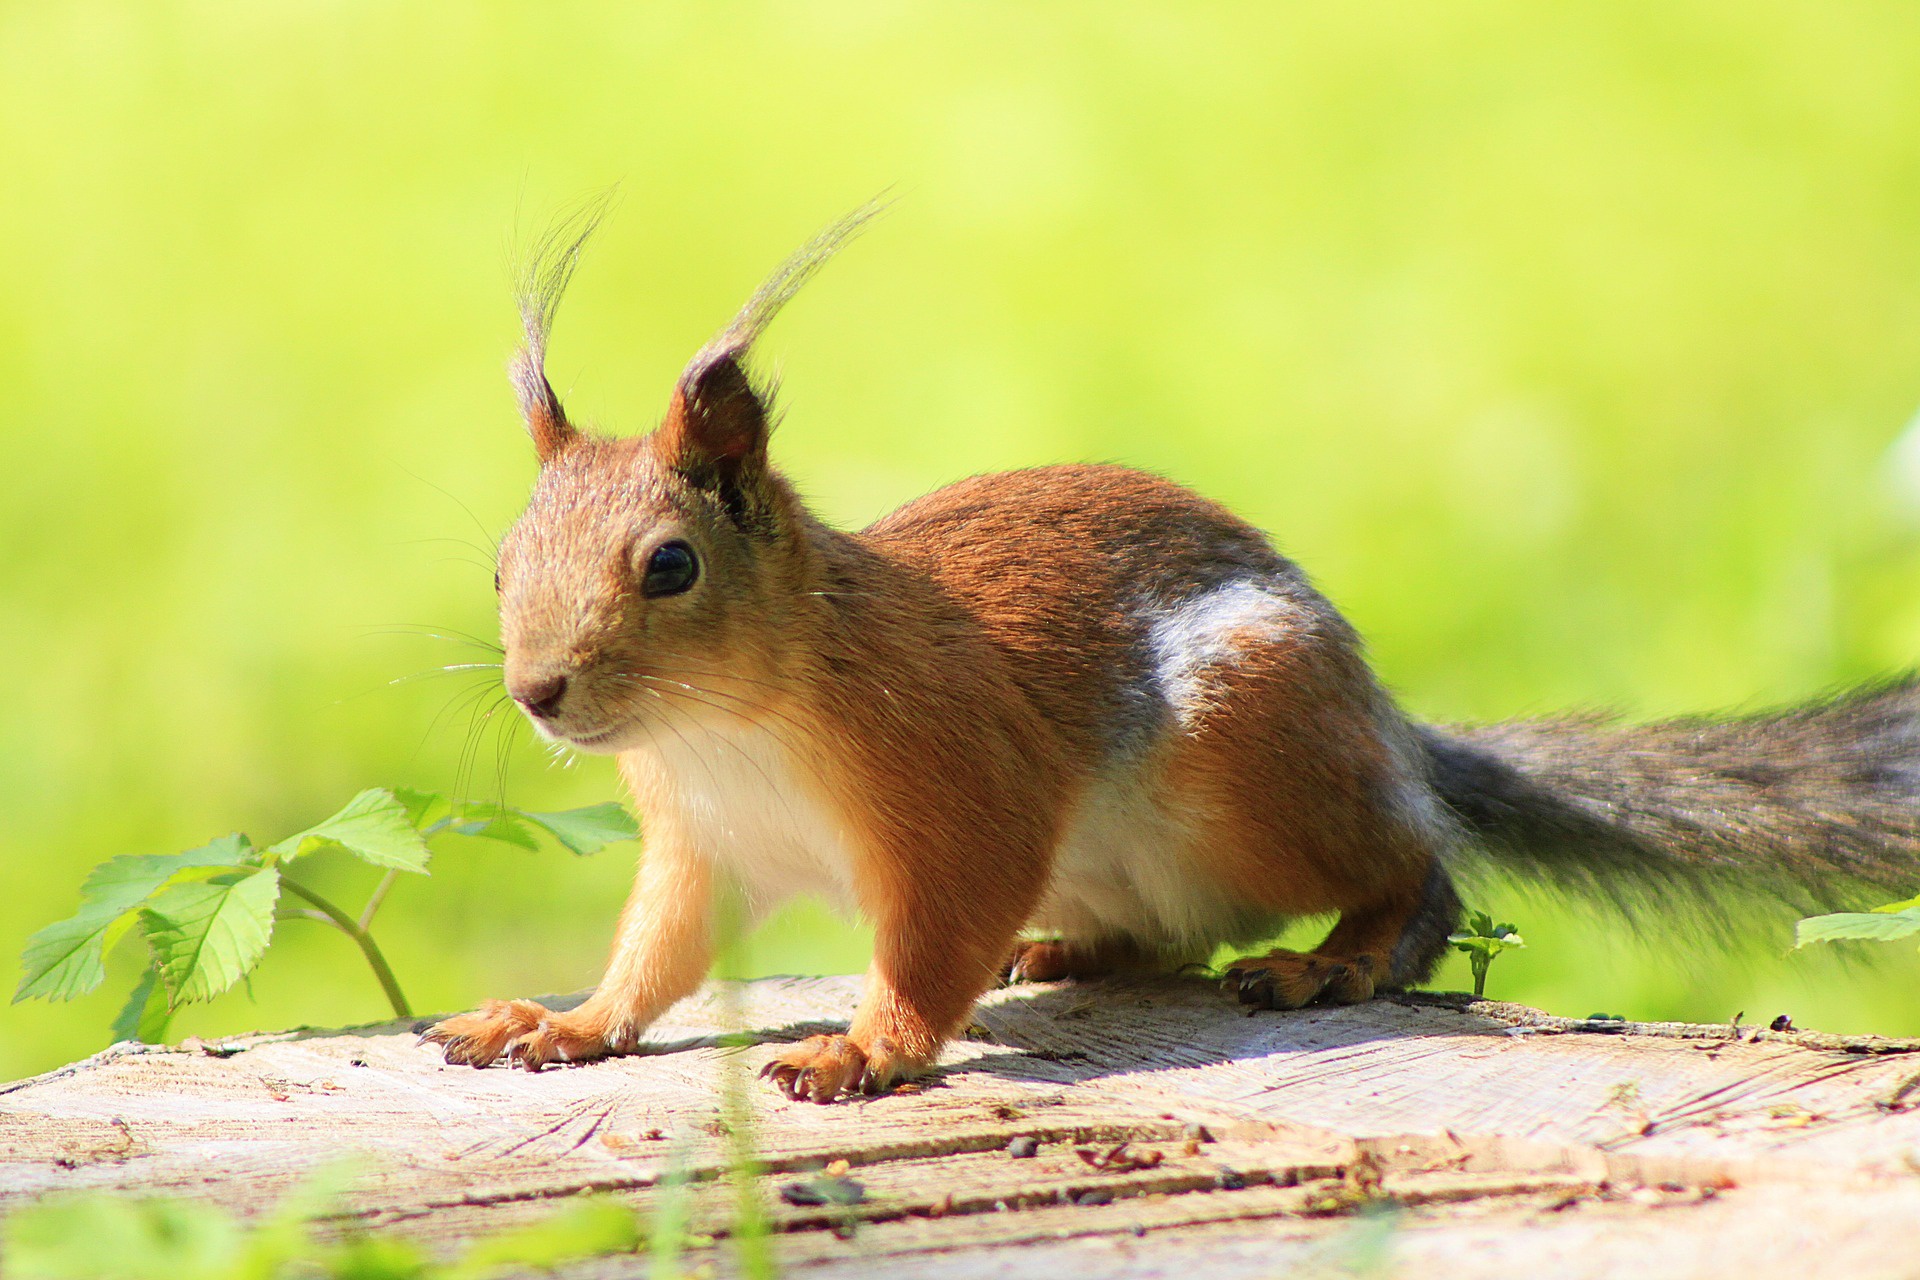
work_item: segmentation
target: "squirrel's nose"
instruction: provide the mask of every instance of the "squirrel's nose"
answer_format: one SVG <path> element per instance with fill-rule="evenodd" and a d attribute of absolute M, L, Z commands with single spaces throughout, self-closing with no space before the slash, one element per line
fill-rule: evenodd
<path fill-rule="evenodd" d="M 530 713 L 543 719 L 551 718 L 557 711 L 568 690 L 568 677 L 563 674 L 553 674 L 526 680 L 509 682 L 509 695 Z"/>

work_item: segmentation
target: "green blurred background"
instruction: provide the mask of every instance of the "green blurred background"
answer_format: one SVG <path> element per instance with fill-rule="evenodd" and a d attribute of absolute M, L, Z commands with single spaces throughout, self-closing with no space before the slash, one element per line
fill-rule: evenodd
<path fill-rule="evenodd" d="M 1423 717 L 1494 718 L 1579 704 L 1650 715 L 1791 699 L 1920 657 L 1920 443 L 1898 445 L 1920 389 L 1920 11 L 1898 3 L 1028 4 L 108 4 L 0 5 L 0 485 L 0 666 L 10 677 L 0 728 L 0 954 L 73 906 L 85 869 L 112 853 L 175 851 L 235 828 L 275 839 L 374 783 L 453 789 L 473 731 L 472 792 L 544 809 L 607 799 L 617 784 L 605 759 L 555 769 L 521 730 L 504 749 L 460 708 L 461 678 L 390 681 L 475 654 L 404 628 L 492 632 L 486 537 L 512 520 L 534 470 L 501 371 L 512 340 L 508 252 L 571 200 L 618 180 L 624 193 L 563 310 L 550 369 L 576 416 L 627 431 L 651 424 L 680 365 L 775 262 L 819 225 L 888 186 L 900 202 L 793 307 L 762 346 L 784 382 L 779 457 L 828 517 L 855 525 L 930 487 L 976 471 L 1066 459 L 1120 460 L 1172 474 L 1267 526 L 1364 629 L 1385 677 Z M 1492 992 L 1570 1014 L 1795 1020 L 1835 1030 L 1920 1033 L 1919 962 L 1902 947 L 1873 967 L 1786 953 L 1786 921 L 1754 911 L 1746 953 L 1713 957 L 1659 923 L 1636 945 L 1618 923 L 1500 892 L 1487 905 L 1520 923 L 1532 946 L 1495 966 Z M 388 953 L 422 1009 L 590 984 L 633 865 L 631 844 L 584 861 L 448 840 L 429 879 L 403 883 L 384 914 Z M 178 1019 L 181 1035 L 380 1017 L 379 990 L 343 938 L 293 921 L 247 989 Z M 99 1047 L 135 967 L 124 953 L 96 996 L 0 1013 L 0 1078 L 41 1070 Z M 802 907 L 753 941 L 760 971 L 852 971 L 864 960 L 865 934 Z M 370 877 L 332 864 L 316 877 L 354 898 Z"/>

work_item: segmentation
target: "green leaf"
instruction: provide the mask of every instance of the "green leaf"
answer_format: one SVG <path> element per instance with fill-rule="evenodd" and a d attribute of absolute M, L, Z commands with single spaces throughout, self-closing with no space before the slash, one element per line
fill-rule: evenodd
<path fill-rule="evenodd" d="M 467 805 L 458 810 L 462 820 L 449 828 L 456 834 L 470 837 L 492 839 L 518 847 L 531 852 L 539 850 L 538 841 L 518 812 L 491 805 Z"/>
<path fill-rule="evenodd" d="M 414 824 L 408 805 L 387 789 L 377 788 L 361 792 L 339 811 L 317 825 L 273 845 L 269 851 L 289 861 L 321 849 L 337 846 L 375 866 L 425 873 L 430 853 L 424 837 Z"/>
<path fill-rule="evenodd" d="M 280 885 L 279 871 L 267 868 L 200 883 L 176 884 L 154 897 L 141 914 L 172 1007 L 187 1001 L 207 1000 L 227 989 L 253 968 L 268 947 Z"/>
<path fill-rule="evenodd" d="M 246 835 L 236 833 L 218 838 L 198 848 L 172 855 L 126 855 L 113 858 L 95 867 L 82 886 L 83 902 L 102 905 L 112 904 L 124 909 L 136 906 L 181 872 L 202 868 L 229 868 L 252 864 L 258 855 Z"/>
<path fill-rule="evenodd" d="M 131 923 L 132 910 L 86 905 L 75 915 L 41 929 L 28 939 L 21 956 L 23 973 L 13 998 L 14 1002 L 36 997 L 51 1000 L 69 1000 L 95 989 L 104 979 L 104 953 L 122 936 Z"/>
<path fill-rule="evenodd" d="M 589 855 L 614 842 L 638 839 L 640 833 L 638 825 L 623 806 L 613 801 L 600 804 L 556 812 L 515 811 L 522 817 L 540 826 L 576 855 Z"/>
<path fill-rule="evenodd" d="M 495 1274 L 508 1268 L 548 1270 L 566 1262 L 589 1257 L 633 1252 L 644 1242 L 634 1210 L 610 1198 L 595 1197 L 581 1200 L 529 1224 L 478 1240 L 447 1273 L 449 1280 Z"/>
<path fill-rule="evenodd" d="M 437 818 L 443 808 L 449 807 L 445 798 L 441 794 L 394 787 L 391 792 L 407 811 L 409 822 L 419 830 L 429 825 L 430 820 Z"/>
<path fill-rule="evenodd" d="M 1920 895 L 1910 899 L 1886 904 L 1872 908 L 1872 912 L 1887 914 L 1916 909 L 1920 909 Z"/>
<path fill-rule="evenodd" d="M 1895 913 L 1841 913 L 1816 916 L 1800 920 L 1796 926 L 1796 949 L 1813 943 L 1846 940 L 1894 941 L 1920 932 L 1920 908 L 1909 908 Z"/>
<path fill-rule="evenodd" d="M 166 1029 L 172 1016 L 167 1003 L 165 987 L 160 983 L 157 970 L 149 967 L 136 985 L 110 1027 L 113 1041 L 137 1041 L 149 1044 L 164 1043 Z"/>
<path fill-rule="evenodd" d="M 82 906 L 74 916 L 43 928 L 29 938 L 22 952 L 22 976 L 13 998 L 15 1002 L 34 997 L 66 1001 L 94 989 L 104 980 L 104 955 L 131 926 L 135 908 L 174 879 L 202 871 L 218 871 L 246 864 L 255 854 L 246 837 L 235 834 L 179 854 L 118 856 L 96 867 L 82 887 Z"/>
<path fill-rule="evenodd" d="M 14 1210 L 4 1224 L 7 1275 L 42 1280 L 104 1280 L 155 1280 L 190 1277 L 233 1277 L 244 1259 L 243 1229 L 227 1211 L 211 1203 L 181 1199 L 136 1199 L 125 1196 L 93 1195 L 84 1197 L 50 1197 Z"/>

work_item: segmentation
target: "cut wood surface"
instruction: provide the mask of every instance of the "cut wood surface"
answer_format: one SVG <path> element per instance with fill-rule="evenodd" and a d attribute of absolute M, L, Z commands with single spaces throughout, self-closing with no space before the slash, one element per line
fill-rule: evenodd
<path fill-rule="evenodd" d="M 694 1229 L 724 1237 L 731 1213 L 724 1078 L 742 1076 L 784 1267 L 798 1276 L 1271 1276 L 1339 1271 L 1384 1238 L 1400 1273 L 1723 1276 L 1920 1276 L 1920 1042 L 1722 1027 L 1579 1021 L 1466 997 L 1417 994 L 1351 1007 L 1249 1015 L 1209 983 L 1186 979 L 1010 987 L 983 1000 L 971 1031 L 916 1090 L 831 1106 L 790 1102 L 751 1077 L 777 1043 L 843 1026 L 858 998 L 859 978 L 713 983 L 655 1027 L 645 1054 L 540 1072 L 448 1067 L 403 1024 L 257 1035 L 165 1048 L 125 1045 L 41 1077 L 0 1086 L 0 1211 L 41 1195 L 87 1189 L 208 1196 L 250 1215 L 346 1156 L 360 1161 L 340 1216 L 442 1247 L 539 1217 L 567 1196 L 606 1191 L 647 1209 L 672 1167 L 692 1174 Z M 790 1205 L 778 1190 L 839 1159 L 866 1193 L 852 1208 Z M 568 1276 L 641 1276 L 646 1260 L 628 1256 L 575 1264 Z M 1039 1140 L 1037 1156 L 1016 1160 L 1006 1149 L 1020 1135 Z M 725 1273 L 724 1240 L 707 1255 Z"/>

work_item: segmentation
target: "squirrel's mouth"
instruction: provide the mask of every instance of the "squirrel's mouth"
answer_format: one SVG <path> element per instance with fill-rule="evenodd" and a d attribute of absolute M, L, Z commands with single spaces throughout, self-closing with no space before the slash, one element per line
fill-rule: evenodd
<path fill-rule="evenodd" d="M 530 719 L 539 735 L 546 740 L 573 748 L 591 752 L 616 753 L 624 748 L 624 743 L 635 726 L 629 721 L 622 721 L 589 732 L 564 728 L 543 717 L 529 715 Z"/>
<path fill-rule="evenodd" d="M 572 746 L 589 749 L 608 745 L 625 736 L 628 726 L 618 725 L 598 732 L 587 734 L 569 732 L 555 735 L 562 738 Z"/>

